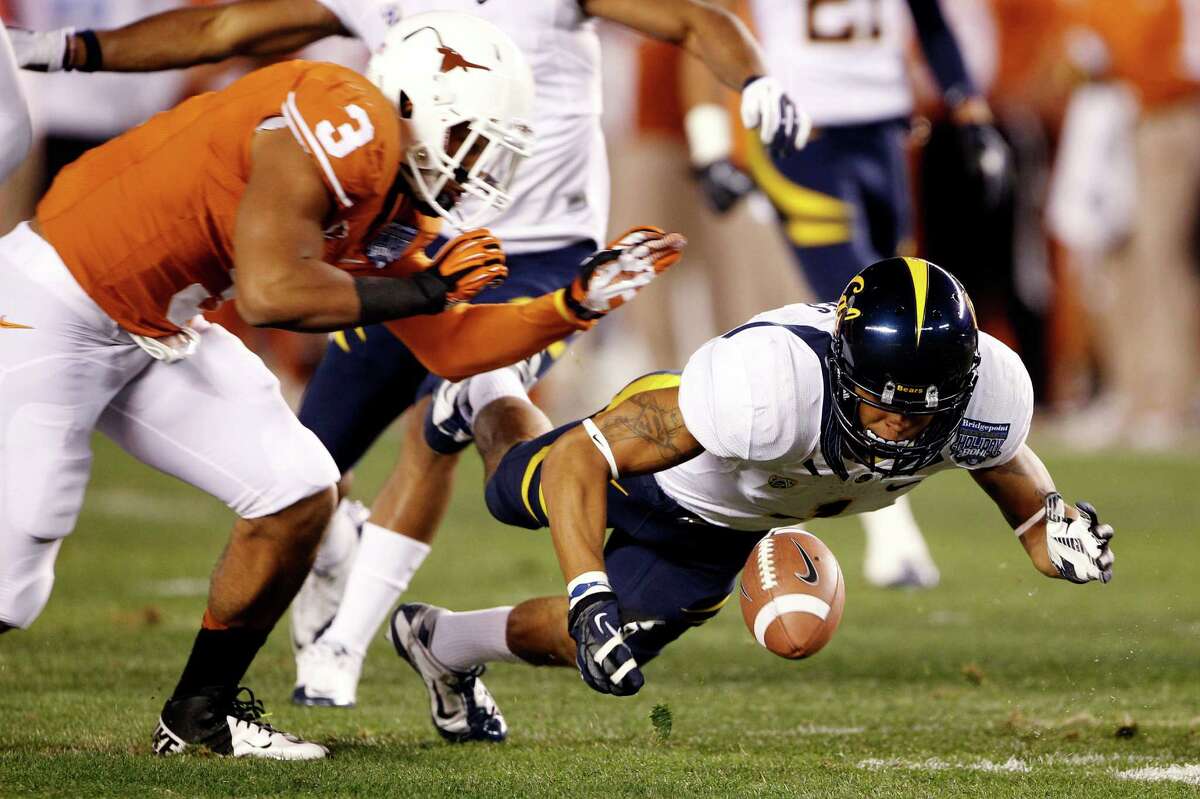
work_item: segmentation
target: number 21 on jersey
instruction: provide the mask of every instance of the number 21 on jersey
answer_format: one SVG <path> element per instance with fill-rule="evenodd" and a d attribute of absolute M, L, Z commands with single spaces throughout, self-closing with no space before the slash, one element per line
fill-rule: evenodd
<path fill-rule="evenodd" d="M 882 34 L 882 0 L 804 0 L 807 8 L 805 19 L 807 37 L 810 42 L 841 43 L 879 39 Z"/>

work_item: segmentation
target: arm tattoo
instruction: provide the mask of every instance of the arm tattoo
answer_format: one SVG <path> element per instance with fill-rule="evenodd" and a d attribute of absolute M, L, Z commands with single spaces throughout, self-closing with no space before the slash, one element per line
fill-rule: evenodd
<path fill-rule="evenodd" d="M 608 415 L 599 426 L 611 444 L 623 440 L 637 439 L 654 445 L 660 456 L 666 459 L 676 459 L 686 455 L 680 448 L 680 434 L 686 432 L 681 412 L 676 405 L 662 405 L 652 394 L 647 393 L 633 396 L 623 404 L 620 411 Z"/>
<path fill-rule="evenodd" d="M 1039 461 L 1029 459 L 1019 454 L 1004 464 L 984 470 L 985 474 L 977 476 L 977 482 L 996 503 L 1005 519 L 1015 529 L 1029 517 L 1024 509 L 1015 509 L 1004 500 L 1011 499 L 1014 485 L 1027 482 L 1033 486 L 1042 502 L 1053 490 L 1053 485 L 1045 486 L 1042 481 L 1048 476 Z"/>

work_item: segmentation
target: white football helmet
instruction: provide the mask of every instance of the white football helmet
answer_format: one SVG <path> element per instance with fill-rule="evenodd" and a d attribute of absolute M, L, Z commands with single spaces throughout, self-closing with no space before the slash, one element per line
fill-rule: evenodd
<path fill-rule="evenodd" d="M 531 123 L 534 93 L 533 76 L 521 51 L 508 35 L 483 18 L 455 12 L 430 12 L 410 16 L 394 26 L 367 66 L 367 76 L 397 108 L 408 143 L 401 166 L 413 188 L 430 208 L 454 227 L 462 230 L 480 226 L 512 204 L 509 189 L 518 164 L 531 153 L 533 142 Z M 457 203 L 461 194 L 466 194 L 475 202 Z"/>

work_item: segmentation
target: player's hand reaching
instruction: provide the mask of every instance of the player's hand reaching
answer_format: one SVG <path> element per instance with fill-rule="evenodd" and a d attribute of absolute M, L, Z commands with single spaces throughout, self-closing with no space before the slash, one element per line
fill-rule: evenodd
<path fill-rule="evenodd" d="M 424 274 L 436 276 L 445 287 L 445 307 L 471 300 L 485 288 L 501 284 L 508 274 L 503 250 L 499 241 L 487 229 L 477 229 L 462 234 L 451 240 L 441 248 Z"/>
<path fill-rule="evenodd" d="M 991 212 L 1000 209 L 1012 193 L 1014 180 L 1012 154 L 1008 145 L 996 128 L 989 124 L 970 123 L 957 126 L 957 141 L 967 176 L 974 185 L 983 209 Z"/>
<path fill-rule="evenodd" d="M 601 693 L 625 696 L 636 694 L 644 684 L 644 678 L 630 649 L 626 643 L 616 595 L 610 591 L 602 591 L 588 595 L 571 607 L 568 616 L 569 631 L 577 646 L 577 664 L 583 679 L 590 687 Z"/>
<path fill-rule="evenodd" d="M 681 234 L 668 234 L 657 228 L 647 226 L 632 229 L 583 261 L 579 274 L 565 292 L 566 304 L 578 318 L 588 320 L 599 318 L 631 299 L 657 276 L 679 260 L 687 241 Z"/>
<path fill-rule="evenodd" d="M 1111 525 L 1100 523 L 1097 512 L 1089 502 L 1079 502 L 1076 507 L 1080 515 L 1075 519 L 1068 519 L 1066 515 L 1066 505 L 1060 494 L 1053 493 L 1046 497 L 1045 509 L 1046 529 L 1046 544 L 1049 558 L 1061 577 L 1079 584 L 1097 580 L 1106 583 L 1111 580 L 1114 557 L 1110 544 L 1114 531 Z"/>
<path fill-rule="evenodd" d="M 758 76 L 748 80 L 742 89 L 740 109 L 743 125 L 748 129 L 757 130 L 761 141 L 777 157 L 782 157 L 805 147 L 813 127 L 810 117 L 793 103 L 777 80 L 768 76 Z"/>
<path fill-rule="evenodd" d="M 694 175 L 702 190 L 709 206 L 716 212 L 722 214 L 728 212 L 743 197 L 753 191 L 755 187 L 752 179 L 728 158 L 723 158 L 694 170 Z"/>

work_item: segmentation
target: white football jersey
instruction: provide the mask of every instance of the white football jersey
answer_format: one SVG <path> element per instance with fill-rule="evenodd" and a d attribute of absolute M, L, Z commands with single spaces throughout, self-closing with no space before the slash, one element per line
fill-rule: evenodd
<path fill-rule="evenodd" d="M 840 478 L 825 460 L 822 439 L 836 428 L 824 359 L 833 337 L 834 303 L 815 305 L 792 305 L 758 315 L 747 324 L 705 344 L 690 359 L 682 375 L 678 402 L 687 428 L 706 450 L 693 460 L 655 475 L 660 487 L 680 505 L 712 523 L 742 530 L 761 530 L 820 517 L 859 513 L 885 507 L 933 473 L 955 467 L 974 469 L 1001 465 L 1013 457 L 1027 437 L 1034 405 L 1030 377 L 1017 355 L 989 334 L 979 333 L 979 377 L 961 424 L 935 463 L 913 474 L 886 478 L 847 457 L 843 463 L 849 479 Z"/>
<path fill-rule="evenodd" d="M 533 73 L 536 89 L 533 125 L 535 136 L 534 154 L 520 166 L 512 188 L 514 204 L 489 227 L 503 242 L 510 253 L 550 250 L 587 238 L 603 244 L 607 225 L 609 198 L 608 166 L 601 127 L 600 45 L 592 20 L 583 13 L 578 0 L 340 0 L 318 0 L 338 16 L 344 26 L 374 50 L 382 43 L 388 28 L 403 17 L 430 11 L 456 11 L 484 17 L 509 35 L 524 52 Z"/>
<path fill-rule="evenodd" d="M 820 126 L 863 123 L 910 115 L 914 104 L 903 58 L 913 25 L 905 0 L 751 0 L 750 5 L 757 34 L 765 52 L 768 72 L 781 81 L 790 97 Z"/>

